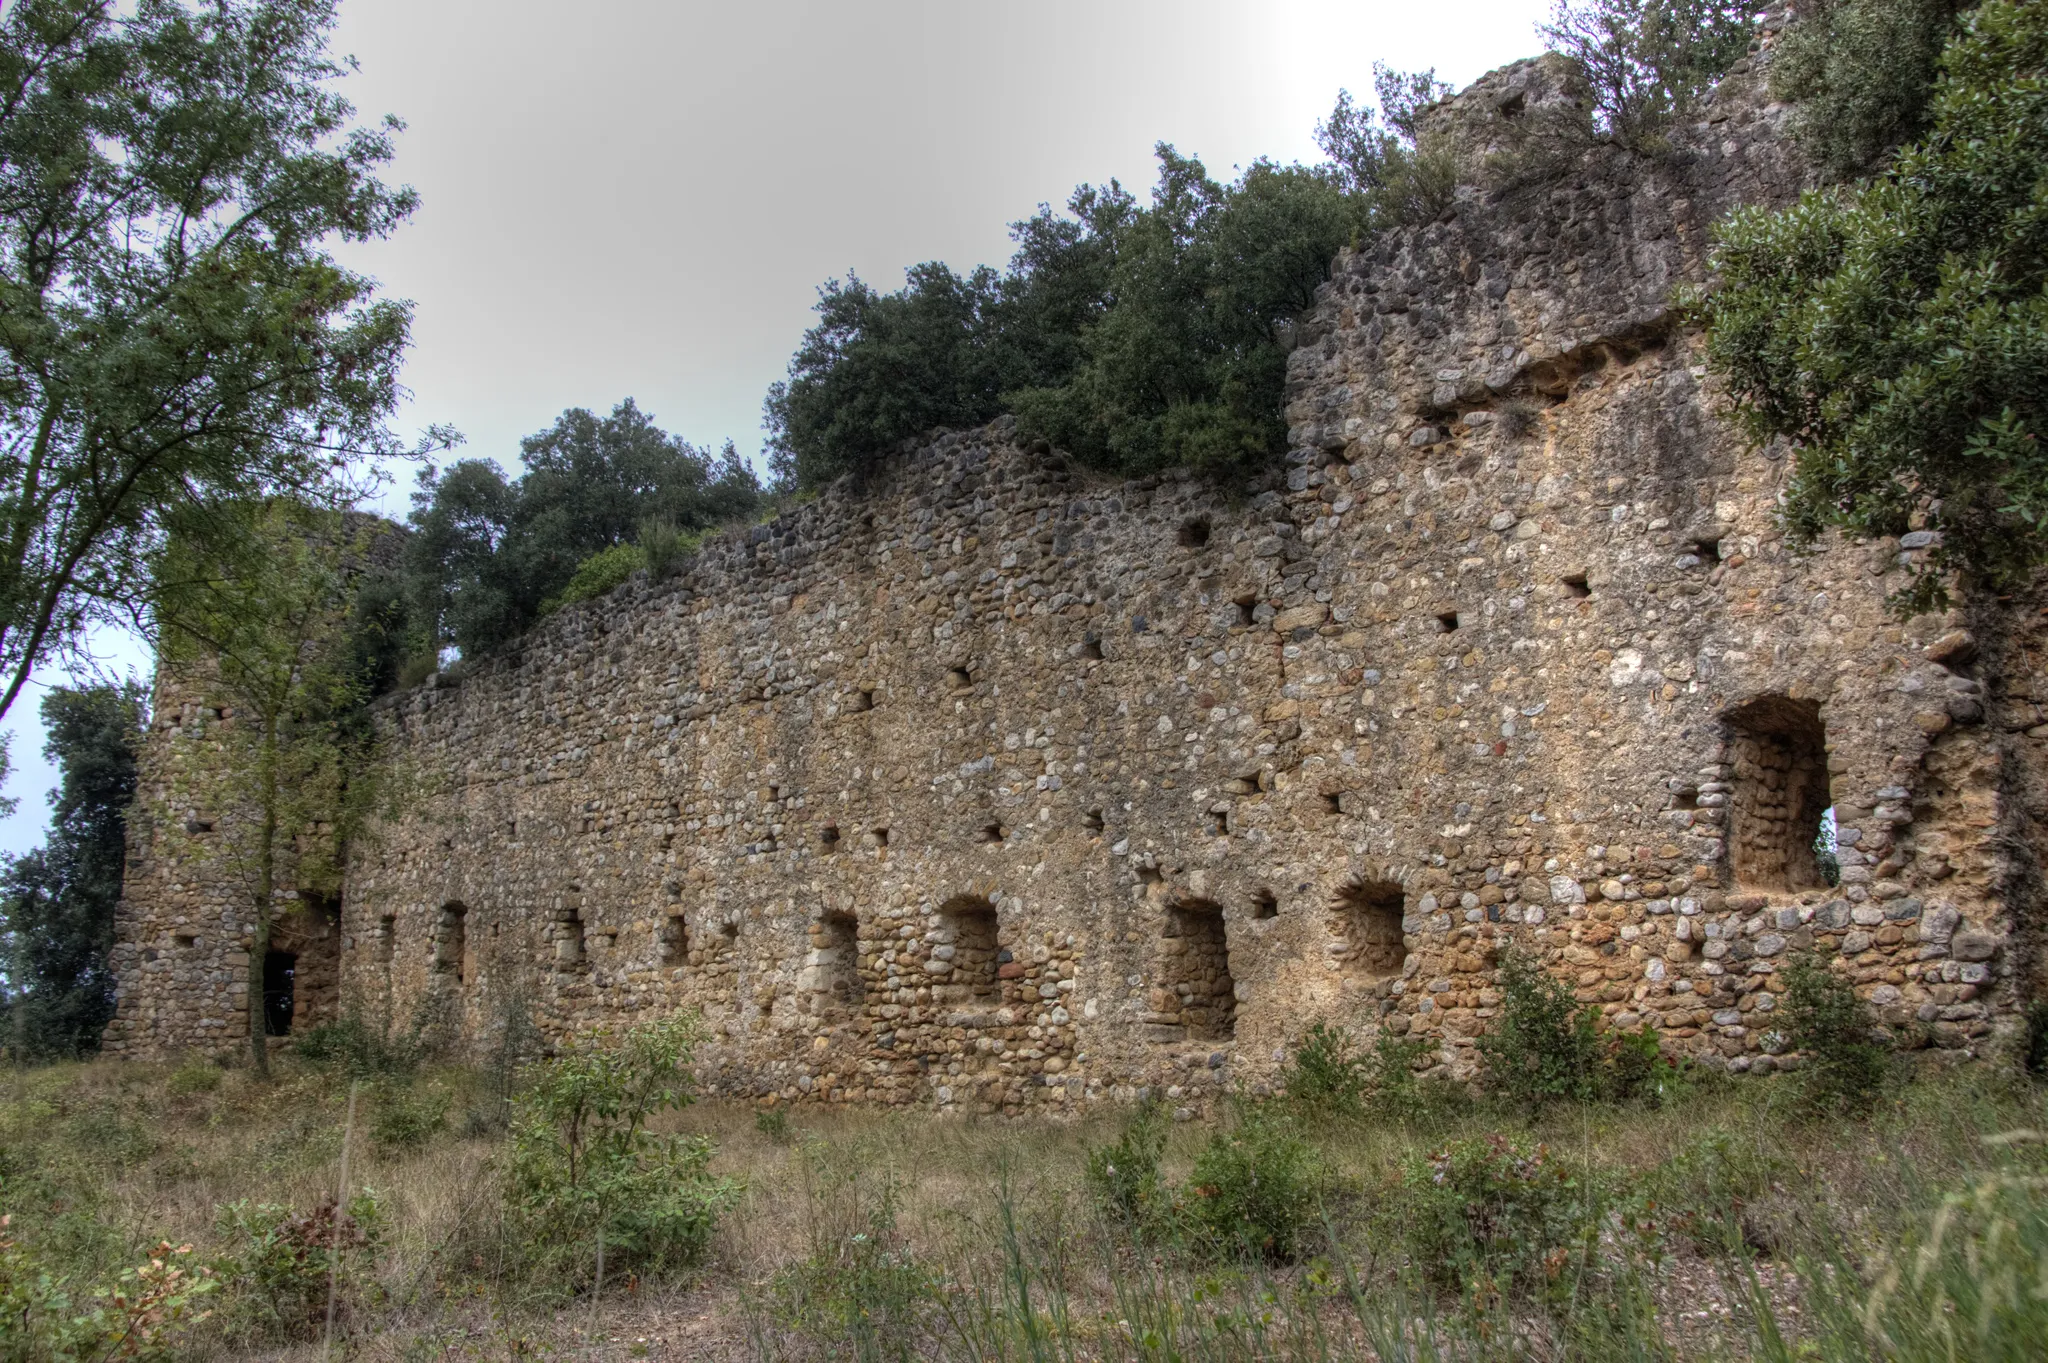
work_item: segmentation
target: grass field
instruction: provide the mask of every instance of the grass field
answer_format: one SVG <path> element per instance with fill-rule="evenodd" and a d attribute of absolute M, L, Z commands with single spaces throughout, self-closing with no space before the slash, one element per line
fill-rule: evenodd
<path fill-rule="evenodd" d="M 212 1267 L 219 1282 L 151 1344 L 164 1357 L 322 1357 L 331 1262 L 336 1291 L 333 1355 L 352 1358 L 1541 1359 L 2025 1359 L 2048 1354 L 2048 1096 L 2030 1078 L 1987 1063 L 1920 1072 L 1858 1118 L 1813 1111 L 1797 1076 L 1671 1084 L 1659 1105 L 1561 1104 L 1535 1117 L 1439 1091 L 1398 1120 L 1269 1106 L 1179 1125 L 1108 1111 L 1083 1124 L 939 1120 L 915 1113 L 797 1109 L 764 1117 L 753 1106 L 709 1101 L 661 1116 L 657 1129 L 708 1137 L 728 1204 L 691 1264 L 645 1278 L 616 1261 L 593 1299 L 596 1240 L 535 1257 L 532 1224 L 508 1212 L 505 1077 L 431 1065 L 361 1083 L 350 1135 L 346 1233 L 331 1230 L 352 1085 L 345 1073 L 285 1057 L 269 1084 L 243 1070 L 105 1062 L 10 1072 L 0 1083 L 0 1208 L 10 1216 L 12 1294 L 35 1272 L 69 1284 L 74 1308 L 166 1242 L 193 1246 L 175 1264 Z M 0 1325 L 0 1357 L 68 1357 L 57 1345 L 7 1345 Z"/>

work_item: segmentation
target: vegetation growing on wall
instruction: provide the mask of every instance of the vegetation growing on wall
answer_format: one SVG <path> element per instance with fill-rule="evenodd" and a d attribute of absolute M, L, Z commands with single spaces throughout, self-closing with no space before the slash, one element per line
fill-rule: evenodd
<path fill-rule="evenodd" d="M 2048 12 L 2037 4 L 1992 3 L 1975 10 L 1942 57 L 1928 135 L 1869 183 L 1844 191 L 1814 191 L 1786 210 L 1739 209 L 1719 228 L 1713 261 L 1720 287 L 1693 300 L 1708 327 L 1708 352 L 1752 438 L 1790 440 L 1798 454 L 1784 515 L 1795 538 L 1808 543 L 1833 526 L 1858 536 L 1921 535 L 1906 547 L 1929 549 L 1901 604 L 1920 609 L 1945 600 L 1944 572 L 1955 568 L 1993 585 L 2014 583 L 2048 559 L 2048 462 L 2041 445 L 2048 414 L 2048 249 L 2040 198 L 2048 162 Z"/>
<path fill-rule="evenodd" d="M 628 398 L 603 418 L 583 408 L 566 410 L 551 428 L 521 440 L 524 474 L 509 480 L 493 460 L 464 459 L 444 469 L 425 468 L 415 495 L 403 576 L 417 652 L 429 654 L 451 644 L 471 656 L 523 632 L 551 608 L 616 585 L 640 565 L 631 552 L 645 525 L 681 534 L 750 515 L 761 501 L 760 485 L 729 442 L 717 457 L 662 430 Z M 655 537 L 675 553 L 674 540 Z"/>
<path fill-rule="evenodd" d="M 1799 139 L 1824 172 L 1834 179 L 1849 179 L 1869 169 L 1880 157 L 1926 132 L 1940 54 L 1970 0 L 1808 0 L 1799 22 L 1788 27 L 1778 40 L 1771 67 L 1771 89 L 1778 97 L 1798 102 L 1795 127 Z"/>
<path fill-rule="evenodd" d="M 139 684 L 52 689 L 41 704 L 46 756 L 58 767 L 59 787 L 51 794 L 51 827 L 44 846 L 7 862 L 0 874 L 0 979 L 4 979 L 0 1044 L 16 1058 L 39 1060 L 80 1056 L 97 1050 L 101 1032 L 113 1012 L 115 982 L 106 956 L 114 941 L 114 913 L 121 894 L 127 811 L 136 789 L 136 756 L 148 697 Z"/>

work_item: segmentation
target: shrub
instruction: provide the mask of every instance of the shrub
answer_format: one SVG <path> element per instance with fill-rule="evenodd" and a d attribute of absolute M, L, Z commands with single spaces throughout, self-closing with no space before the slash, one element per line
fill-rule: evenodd
<path fill-rule="evenodd" d="M 1770 69 L 1773 95 L 1799 104 L 1794 125 L 1796 135 L 1820 168 L 1832 178 L 1849 179 L 1868 169 L 1878 158 L 1925 132 L 1940 53 L 1965 5 L 1954 0 L 1808 0 L 1798 20 L 1779 35 Z"/>
<path fill-rule="evenodd" d="M 774 1143 L 780 1145 L 789 1143 L 794 1135 L 785 1110 L 779 1107 L 759 1110 L 755 1115 L 755 1129 Z"/>
<path fill-rule="evenodd" d="M 296 1054 L 307 1063 L 350 1079 L 388 1079 L 408 1077 L 417 1069 L 423 1047 L 417 1032 L 393 1040 L 379 1034 L 358 1018 L 349 1016 L 332 1023 L 319 1024 L 307 1030 L 295 1043 Z"/>
<path fill-rule="evenodd" d="M 240 1201 L 218 1208 L 217 1229 L 226 1243 L 212 1267 L 229 1286 L 225 1327 L 229 1335 L 246 1340 L 310 1338 L 325 1319 L 331 1281 L 339 1310 L 354 1310 L 376 1296 L 374 1273 L 383 1221 L 374 1193 L 364 1189 L 343 1210 L 330 1198 L 303 1215 L 283 1206 Z"/>
<path fill-rule="evenodd" d="M 211 1315 L 200 1304 L 221 1285 L 211 1268 L 191 1266 L 192 1246 L 159 1242 L 149 1262 L 121 1274 L 116 1285 L 80 1292 L 46 1266 L 32 1250 L 9 1234 L 11 1217 L 0 1217 L 0 1357 L 15 1363 L 82 1363 L 116 1358 L 144 1363 L 165 1363 L 194 1356 L 184 1339 L 190 1329 Z"/>
<path fill-rule="evenodd" d="M 571 604 L 600 597 L 614 590 L 647 565 L 646 555 L 640 545 L 633 543 L 618 543 L 600 550 L 581 561 L 562 590 L 542 601 L 539 609 L 542 616 L 551 614 Z"/>
<path fill-rule="evenodd" d="M 1876 1039 L 1868 1011 L 1847 980 L 1807 958 L 1788 967 L 1782 1005 L 1778 1011 L 1787 1041 L 1805 1055 L 1804 1079 L 1810 1100 L 1817 1109 L 1832 1112 L 1868 1110 L 1880 1096 L 1889 1072 L 1889 1054 Z"/>
<path fill-rule="evenodd" d="M 1304 1249 L 1316 1228 L 1328 1178 L 1318 1150 L 1299 1134 L 1289 1119 L 1269 1106 L 1243 1108 L 1233 1128 L 1217 1132 L 1197 1157 L 1182 1205 L 1186 1228 L 1195 1243 L 1213 1253 L 1278 1263 L 1294 1261 Z"/>
<path fill-rule="evenodd" d="M 1166 1113 L 1156 1102 L 1144 1102 L 1126 1120 L 1118 1139 L 1109 1145 L 1089 1149 L 1085 1178 L 1101 1210 L 1127 1225 L 1141 1229 L 1155 1226 L 1166 1207 L 1160 1170 L 1168 1128 Z"/>
<path fill-rule="evenodd" d="M 1668 127 L 1697 106 L 1714 82 L 1745 54 L 1754 32 L 1754 6 L 1741 0 L 1558 0 L 1551 22 L 1539 29 L 1552 48 L 1577 63 L 1593 106 L 1596 128 L 1622 145 L 1640 153 L 1661 150 Z"/>
<path fill-rule="evenodd" d="M 709 531 L 683 531 L 673 521 L 659 518 L 641 520 L 638 530 L 637 546 L 651 579 L 656 582 L 664 581 L 678 571 L 688 556 L 701 546 Z"/>
<path fill-rule="evenodd" d="M 1603 1097 L 1615 1103 L 1636 1103 L 1653 1108 L 1661 1105 L 1675 1086 L 1673 1082 L 1678 1072 L 1677 1064 L 1663 1055 L 1658 1033 L 1645 1028 L 1634 1031 L 1611 1033 L 1605 1042 L 1599 1085 Z"/>
<path fill-rule="evenodd" d="M 453 1097 L 446 1091 L 438 1089 L 419 1091 L 408 1086 L 384 1085 L 377 1092 L 369 1134 L 376 1143 L 389 1149 L 409 1149 L 425 1144 L 445 1128 Z"/>
<path fill-rule="evenodd" d="M 1318 1022 L 1312 1025 L 1296 1048 L 1281 1081 L 1287 1101 L 1299 1111 L 1312 1116 L 1355 1115 L 1363 1109 L 1365 1098 L 1374 1081 L 1374 1063 L 1370 1057 L 1356 1053 L 1347 1030 Z"/>
<path fill-rule="evenodd" d="M 737 1196 L 737 1186 L 707 1173 L 714 1147 L 703 1137 L 655 1134 L 645 1129 L 650 1116 L 684 1107 L 694 1100 L 688 1067 L 698 1035 L 693 1015 L 676 1015 L 634 1028 L 616 1041 L 599 1032 L 583 1048 L 535 1067 L 528 1090 L 516 1100 L 508 1184 L 511 1218 L 538 1271 L 559 1283 L 574 1277 L 602 1234 L 606 1262 L 622 1270 L 657 1273 L 684 1266 L 700 1253 L 716 1222 Z"/>
<path fill-rule="evenodd" d="M 1643 1191 L 1671 1227 L 1704 1253 L 1725 1252 L 1742 1243 L 1741 1220 L 1745 1204 L 1765 1193 L 1780 1170 L 1781 1160 L 1753 1143 L 1742 1143 L 1727 1130 L 1711 1129 L 1698 1134 L 1675 1154 L 1651 1170 L 1643 1180 Z"/>
<path fill-rule="evenodd" d="M 1532 1110 L 1560 1100 L 1586 1101 L 1598 1096 L 1600 1044 L 1596 1029 L 1597 1007 L 1579 1007 L 1569 986 L 1520 950 L 1509 950 L 1501 956 L 1499 978 L 1502 999 L 1494 1025 L 1476 1040 L 1489 1088 L 1507 1100 Z"/>
<path fill-rule="evenodd" d="M 1405 1237 L 1418 1264 L 1437 1285 L 1474 1292 L 1502 1291 L 1543 1298 L 1565 1287 L 1564 1270 L 1594 1246 L 1601 1218 L 1601 1200 L 1596 1190 L 1557 1161 L 1546 1146 L 1498 1135 L 1462 1140 L 1410 1160 L 1403 1173 Z"/>
<path fill-rule="evenodd" d="M 1928 532 L 1929 539 L 1895 605 L 1913 612 L 1945 603 L 1956 572 L 1994 587 L 2024 582 L 2048 556 L 2048 384 L 2048 256 L 2039 245 L 2039 187 L 2048 171 L 2048 7 L 1995 0 L 1975 8 L 1943 54 L 1925 139 L 1901 152 L 1885 173 L 1853 189 L 1813 191 L 1783 210 L 1738 209 L 1715 229 L 1714 291 L 1691 293 L 1689 306 L 1706 325 L 1708 361 L 1726 385 L 1736 415 L 1752 440 L 1787 439 L 1797 452 L 1781 515 L 1793 543 L 1810 543 L 1831 528 L 1866 538 Z"/>

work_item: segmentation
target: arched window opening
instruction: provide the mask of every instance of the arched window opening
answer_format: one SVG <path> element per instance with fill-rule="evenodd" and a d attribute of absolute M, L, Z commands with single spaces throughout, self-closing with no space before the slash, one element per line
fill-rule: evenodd
<path fill-rule="evenodd" d="M 1158 986 L 1152 999 L 1155 1025 L 1167 1029 L 1157 1034 L 1161 1039 L 1228 1040 L 1234 1033 L 1236 1009 L 1235 982 L 1230 969 L 1226 927 L 1221 907 L 1210 900 L 1183 900 L 1169 907 L 1159 943 Z"/>
<path fill-rule="evenodd" d="M 941 910 L 940 940 L 935 946 L 931 965 L 943 964 L 946 968 L 933 971 L 935 1000 L 955 1004 L 995 1004 L 1000 1000 L 998 922 L 995 905 L 986 898 L 965 896 L 949 901 Z"/>
<path fill-rule="evenodd" d="M 1768 695 L 1729 713 L 1733 767 L 1729 851 L 1734 878 L 1739 889 L 1786 892 L 1827 887 L 1830 856 L 1824 856 L 1823 837 L 1831 827 L 1825 732 L 1817 702 Z"/>

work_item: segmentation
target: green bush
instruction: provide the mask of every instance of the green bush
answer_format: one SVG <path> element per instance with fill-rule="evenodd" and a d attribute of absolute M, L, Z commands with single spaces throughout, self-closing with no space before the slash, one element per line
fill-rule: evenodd
<path fill-rule="evenodd" d="M 308 1063 L 350 1079 L 403 1079 L 416 1072 L 424 1049 L 416 1032 L 394 1040 L 377 1033 L 358 1017 L 348 1016 L 335 1022 L 316 1025 L 298 1037 L 294 1045 L 297 1056 Z"/>
<path fill-rule="evenodd" d="M 352 1312 L 374 1301 L 380 1293 L 374 1274 L 384 1220 L 373 1193 L 364 1189 L 342 1210 L 330 1198 L 303 1215 L 281 1205 L 240 1201 L 218 1208 L 217 1229 L 225 1244 L 211 1266 L 230 1289 L 224 1300 L 224 1328 L 230 1337 L 249 1342 L 312 1338 L 325 1319 L 331 1280 L 338 1313 Z"/>
<path fill-rule="evenodd" d="M 1958 577 L 1996 588 L 2026 582 L 2048 551 L 2048 254 L 2040 247 L 2040 187 L 2048 171 L 2048 6 L 1993 0 L 1972 10 L 1942 55 L 1925 138 L 1901 152 L 1883 174 L 1853 188 L 1813 191 L 1786 209 L 1746 208 L 1730 214 L 1715 230 L 1713 291 L 1690 293 L 1687 304 L 1706 326 L 1708 362 L 1725 384 L 1735 414 L 1753 441 L 1790 441 L 1797 456 L 1780 515 L 1794 544 L 1812 542 L 1832 527 L 1861 538 L 1928 533 L 1895 606 L 1915 612 L 1945 603 Z"/>
<path fill-rule="evenodd" d="M 510 1219 L 537 1272 L 559 1284 L 579 1277 L 585 1264 L 594 1264 L 597 1238 L 602 1233 L 606 1264 L 647 1275 L 671 1271 L 694 1260 L 738 1192 L 736 1185 L 707 1173 L 714 1147 L 703 1137 L 648 1132 L 648 1118 L 687 1106 L 694 1097 L 688 1068 L 699 1033 L 694 1016 L 676 1015 L 634 1028 L 617 1039 L 598 1032 L 580 1049 L 538 1065 L 515 1103 L 508 1185 Z"/>
<path fill-rule="evenodd" d="M 700 547 L 710 532 L 703 529 L 688 531 L 679 528 L 673 521 L 659 518 L 641 520 L 638 530 L 637 546 L 651 579 L 656 582 L 665 581 L 680 569 L 685 560 Z"/>
<path fill-rule="evenodd" d="M 1745 1205 L 1765 1193 L 1783 1168 L 1783 1160 L 1753 1141 L 1745 1142 L 1726 1130 L 1715 1128 L 1697 1134 L 1675 1154 L 1648 1172 L 1643 1181 L 1643 1191 L 1668 1225 L 1703 1253 L 1723 1253 L 1740 1248 L 1742 1241 L 1741 1217 Z"/>
<path fill-rule="evenodd" d="M 445 1129 L 453 1095 L 442 1089 L 417 1090 L 409 1086 L 386 1084 L 379 1087 L 375 1095 L 370 1135 L 377 1144 L 388 1149 L 409 1149 L 423 1145 Z"/>
<path fill-rule="evenodd" d="M 1362 1111 L 1375 1078 L 1373 1058 L 1355 1051 L 1347 1030 L 1317 1022 L 1310 1027 L 1296 1047 L 1281 1082 L 1288 1103 L 1305 1115 L 1316 1117 L 1353 1116 Z"/>
<path fill-rule="evenodd" d="M 539 609 L 541 616 L 550 615 L 571 604 L 600 597 L 614 590 L 647 565 L 646 553 L 638 543 L 619 543 L 600 550 L 581 561 L 561 591 L 543 600 Z"/>
<path fill-rule="evenodd" d="M 793 1139 L 794 1135 L 786 1110 L 780 1107 L 761 1109 L 755 1113 L 755 1129 L 777 1145 L 787 1144 Z"/>
<path fill-rule="evenodd" d="M 1869 1012 L 1846 979 L 1809 959 L 1801 959 L 1787 969 L 1783 1001 L 1776 1013 L 1788 1042 L 1804 1055 L 1803 1082 L 1814 1109 L 1831 1113 L 1868 1111 L 1882 1094 L 1890 1071 L 1890 1052 L 1876 1040 Z"/>
<path fill-rule="evenodd" d="M 10 1363 L 98 1363 L 115 1358 L 143 1363 L 164 1363 L 194 1357 L 186 1336 L 212 1313 L 200 1307 L 222 1285 L 211 1268 L 191 1266 L 192 1247 L 159 1243 L 148 1263 L 123 1273 L 114 1285 L 79 1289 L 10 1233 L 11 1217 L 0 1217 L 0 1358 Z"/>
<path fill-rule="evenodd" d="M 1278 1263 L 1293 1262 L 1310 1243 L 1318 1227 L 1328 1176 L 1320 1154 L 1285 1115 L 1265 1105 L 1244 1108 L 1231 1128 L 1217 1132 L 1197 1157 L 1180 1209 L 1190 1241 L 1214 1254 Z"/>
<path fill-rule="evenodd" d="M 1770 69 L 1772 94 L 1798 104 L 1794 131 L 1816 163 L 1833 179 L 1848 179 L 1862 173 L 1885 154 L 1925 132 L 1941 52 L 1968 0 L 1807 0 L 1798 19 L 1778 37 Z"/>
<path fill-rule="evenodd" d="M 1602 1198 L 1588 1180 L 1566 1168 L 1544 1145 L 1499 1135 L 1460 1140 L 1428 1154 L 1411 1158 L 1403 1172 L 1402 1233 L 1419 1267 L 1438 1286 L 1474 1292 L 1507 1292 L 1535 1298 L 1554 1296 L 1569 1284 L 1564 1273 L 1594 1247 L 1602 1216 Z"/>
<path fill-rule="evenodd" d="M 1131 1227 L 1144 1229 L 1156 1226 L 1167 1205 L 1160 1170 L 1168 1129 L 1167 1114 L 1156 1102 L 1144 1102 L 1127 1118 L 1116 1142 L 1089 1149 L 1085 1177 L 1098 1205 L 1108 1215 Z"/>
<path fill-rule="evenodd" d="M 1494 1025 L 1476 1040 L 1490 1091 L 1531 1111 L 1557 1101 L 1588 1101 L 1599 1095 L 1601 1047 L 1596 1028 L 1597 1007 L 1577 1005 L 1570 986 L 1523 952 L 1511 949 L 1500 957 L 1499 980 L 1502 998 Z"/>

